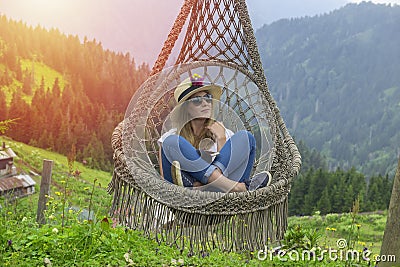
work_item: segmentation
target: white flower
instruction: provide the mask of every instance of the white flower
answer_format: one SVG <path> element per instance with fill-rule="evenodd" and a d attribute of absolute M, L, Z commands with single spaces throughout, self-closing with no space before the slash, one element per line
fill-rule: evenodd
<path fill-rule="evenodd" d="M 24 222 L 28 219 L 25 217 L 24 217 L 22 218 L 22 222 Z"/>
<path fill-rule="evenodd" d="M 176 259 L 171 259 L 171 263 L 172 265 L 176 265 L 177 262 Z"/>
<path fill-rule="evenodd" d="M 52 264 L 50 260 L 51 259 L 45 258 L 44 259 L 44 264 L 47 266 L 52 266 Z"/>
<path fill-rule="evenodd" d="M 129 263 L 130 257 L 129 253 L 125 253 L 124 256 L 124 257 L 127 263 L 128 261 Z"/>
<path fill-rule="evenodd" d="M 53 228 L 52 231 L 55 235 L 56 234 L 60 231 L 56 228 Z"/>
<path fill-rule="evenodd" d="M 182 259 L 178 259 L 178 263 L 182 265 L 183 263 L 184 265 L 184 260 Z"/>

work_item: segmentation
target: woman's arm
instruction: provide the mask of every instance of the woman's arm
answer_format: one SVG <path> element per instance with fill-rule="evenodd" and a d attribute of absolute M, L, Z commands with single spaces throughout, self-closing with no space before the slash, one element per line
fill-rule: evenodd
<path fill-rule="evenodd" d="M 226 142 L 226 136 L 225 132 L 226 130 L 222 123 L 217 121 L 214 122 L 214 123 L 206 127 L 214 134 L 217 144 L 217 151 L 220 151 L 225 144 Z"/>

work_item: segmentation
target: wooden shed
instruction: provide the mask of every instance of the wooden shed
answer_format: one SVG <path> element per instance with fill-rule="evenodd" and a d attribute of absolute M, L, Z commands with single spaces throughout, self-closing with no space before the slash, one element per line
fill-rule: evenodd
<path fill-rule="evenodd" d="M 25 174 L 19 174 L 19 175 L 0 178 L 0 196 L 5 195 L 13 197 L 21 197 L 29 195 L 34 193 L 35 191 L 35 185 L 36 183 L 29 175 Z"/>

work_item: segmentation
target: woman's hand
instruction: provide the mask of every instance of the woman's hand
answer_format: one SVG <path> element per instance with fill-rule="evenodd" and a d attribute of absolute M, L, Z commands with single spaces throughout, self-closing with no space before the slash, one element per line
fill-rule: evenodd
<path fill-rule="evenodd" d="M 225 127 L 223 126 L 222 122 L 215 121 L 214 123 L 206 127 L 208 129 L 211 131 L 217 140 L 226 139 L 225 131 Z"/>
<path fill-rule="evenodd" d="M 226 142 L 226 139 L 225 128 L 222 122 L 215 121 L 214 123 L 206 127 L 208 129 L 209 129 L 214 136 L 217 142 L 217 152 L 218 150 L 219 152 Z"/>

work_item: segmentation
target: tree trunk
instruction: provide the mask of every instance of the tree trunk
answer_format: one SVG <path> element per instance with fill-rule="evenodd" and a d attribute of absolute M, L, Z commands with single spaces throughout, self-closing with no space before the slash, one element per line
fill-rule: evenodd
<path fill-rule="evenodd" d="M 379 264 L 379 267 L 390 266 L 400 266 L 400 158 L 398 164 L 398 165 L 395 177 L 394 179 L 392 193 L 389 207 L 387 220 L 386 227 L 384 233 L 380 255 L 382 260 Z M 386 262 L 382 261 L 386 258 Z M 390 257 L 390 262 L 388 261 Z"/>

